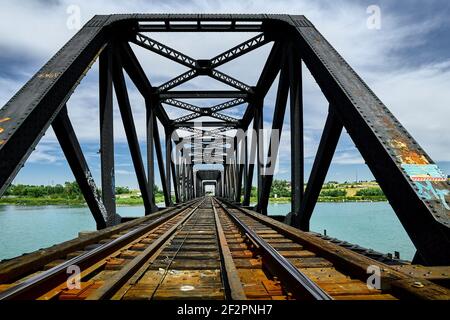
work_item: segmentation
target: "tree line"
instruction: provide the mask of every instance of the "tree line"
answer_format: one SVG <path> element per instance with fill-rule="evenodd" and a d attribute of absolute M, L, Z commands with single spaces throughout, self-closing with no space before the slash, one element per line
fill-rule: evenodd
<path fill-rule="evenodd" d="M 64 184 L 48 185 L 27 185 L 23 184 L 11 185 L 6 191 L 4 195 L 6 196 L 25 197 L 35 198 L 48 197 L 61 198 L 80 199 L 84 198 L 77 182 L 65 182 Z M 119 186 L 115 188 L 116 195 L 128 194 L 132 191 L 127 187 Z M 155 194 L 162 193 L 156 185 L 154 187 Z M 100 189 L 96 190 L 101 193 Z"/>
<path fill-rule="evenodd" d="M 44 197 L 59 198 L 82 199 L 83 197 L 81 190 L 76 182 L 66 182 L 63 184 L 58 184 L 53 186 L 37 185 L 26 185 L 22 184 L 12 185 L 6 191 L 5 196 L 40 198 Z M 324 185 L 319 197 L 334 198 L 345 198 L 347 195 L 346 184 L 340 184 L 329 182 Z M 273 182 L 270 194 L 270 198 L 289 198 L 291 195 L 291 186 L 289 181 L 275 179 Z M 383 191 L 377 187 L 369 187 L 357 190 L 355 196 L 363 198 L 380 198 L 384 197 Z M 118 186 L 115 190 L 117 195 L 128 194 L 133 192 L 127 187 Z M 253 185 L 251 192 L 251 197 L 257 197 L 257 188 Z M 154 184 L 154 191 L 155 195 L 162 195 L 162 191 Z M 101 193 L 100 188 L 97 192 Z M 349 186 L 354 188 L 354 185 Z"/>

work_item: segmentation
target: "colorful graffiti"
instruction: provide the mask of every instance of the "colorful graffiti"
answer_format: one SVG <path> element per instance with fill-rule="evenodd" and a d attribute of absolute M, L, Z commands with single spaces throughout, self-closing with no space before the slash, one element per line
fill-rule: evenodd
<path fill-rule="evenodd" d="M 422 182 L 416 181 L 415 184 L 418 188 L 418 193 L 423 199 L 428 200 L 439 200 L 445 209 L 450 210 L 450 207 L 445 198 L 450 192 L 446 189 L 437 189 L 433 186 L 431 182 L 429 181 Z"/>
<path fill-rule="evenodd" d="M 401 166 L 409 177 L 414 181 L 446 181 L 447 179 L 444 174 L 437 165 L 433 164 L 424 165 L 418 164 L 402 164 Z"/>

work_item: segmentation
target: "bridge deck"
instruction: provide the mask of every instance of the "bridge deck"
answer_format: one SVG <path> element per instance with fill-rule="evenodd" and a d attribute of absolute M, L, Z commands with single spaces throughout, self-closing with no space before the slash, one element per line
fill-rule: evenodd
<path fill-rule="evenodd" d="M 89 234 L 53 247 L 0 263 L 0 299 L 53 299 L 68 300 L 124 299 L 128 300 L 167 299 L 314 299 L 377 300 L 413 298 L 428 299 L 449 299 L 450 267 L 429 267 L 406 265 L 392 266 L 376 261 L 307 232 L 303 232 L 252 211 L 239 208 L 215 198 L 203 198 L 107 229 Z M 381 273 L 381 289 L 369 289 L 366 282 L 369 275 L 366 270 L 370 266 L 378 266 Z M 68 288 L 67 279 L 74 265 L 81 269 L 81 288 Z"/>

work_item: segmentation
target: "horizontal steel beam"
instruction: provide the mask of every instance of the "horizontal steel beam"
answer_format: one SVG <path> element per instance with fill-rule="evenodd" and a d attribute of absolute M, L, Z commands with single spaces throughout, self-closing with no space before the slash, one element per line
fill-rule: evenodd
<path fill-rule="evenodd" d="M 239 91 L 227 91 L 173 91 L 160 93 L 159 96 L 162 99 L 223 99 L 231 99 L 235 98 L 236 99 L 240 98 L 244 99 L 248 99 L 250 95 L 248 93 Z"/>
<path fill-rule="evenodd" d="M 162 21 L 161 23 L 157 24 L 150 25 L 146 24 L 139 24 L 138 31 L 141 32 L 259 32 L 263 31 L 263 27 L 260 23 L 253 25 L 236 25 L 235 21 L 231 21 L 226 24 L 213 23 L 205 24 L 200 21 L 193 23 L 188 23 L 176 24 Z"/>
<path fill-rule="evenodd" d="M 173 123 L 174 128 L 191 127 L 199 127 L 197 126 L 206 127 L 224 127 L 222 126 L 238 128 L 238 126 L 236 123 L 224 121 L 218 122 L 220 121 L 201 121 L 195 122 L 197 121 L 194 121 L 190 122 L 179 122 Z"/>

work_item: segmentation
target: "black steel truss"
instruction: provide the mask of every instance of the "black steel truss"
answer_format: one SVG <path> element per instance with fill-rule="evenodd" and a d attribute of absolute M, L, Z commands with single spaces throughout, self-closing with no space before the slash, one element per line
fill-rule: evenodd
<path fill-rule="evenodd" d="M 232 130 L 258 129 L 263 127 L 264 99 L 276 78 L 280 74 L 272 129 L 282 130 L 288 93 L 290 97 L 291 138 L 292 225 L 309 231 L 309 222 L 342 130 L 346 129 L 377 180 L 417 249 L 416 258 L 426 265 L 450 264 L 450 187 L 432 160 L 348 64 L 304 16 L 274 15 L 186 15 L 147 14 L 129 15 L 94 16 L 0 111 L 0 195 L 4 193 L 49 126 L 53 127 L 64 153 L 99 228 L 117 224 L 121 218 L 116 214 L 114 184 L 114 143 L 112 113 L 114 88 L 139 186 L 147 215 L 157 211 L 153 192 L 155 163 L 156 158 L 167 206 L 203 195 L 205 183 L 214 183 L 217 194 L 248 206 L 255 168 L 258 174 L 258 202 L 255 209 L 265 214 L 273 178 L 270 168 L 277 160 L 277 149 L 268 153 L 271 163 L 264 163 L 264 152 L 260 136 L 253 137 L 250 147 L 248 137 L 233 136 Z M 97 58 L 100 57 L 99 106 L 100 118 L 101 196 L 98 192 L 69 119 L 66 102 Z M 302 61 L 309 70 L 329 102 L 329 113 L 306 189 L 304 183 Z M 194 59 L 147 36 L 146 32 L 238 32 L 257 32 L 258 35 L 208 60 Z M 273 46 L 256 85 L 252 86 L 219 71 L 218 67 L 268 43 Z M 186 72 L 158 86 L 152 86 L 129 43 L 139 46 L 189 68 Z M 145 100 L 147 115 L 147 172 L 144 167 L 124 75 L 124 70 Z M 216 91 L 175 91 L 177 87 L 198 76 L 208 76 L 230 86 L 234 90 Z M 229 100 L 205 109 L 178 99 L 216 99 Z M 242 119 L 237 119 L 220 112 L 244 104 L 248 104 Z M 194 171 L 194 166 L 201 163 L 214 163 L 222 165 L 223 170 L 206 172 Z M 188 115 L 174 119 L 168 117 L 164 104 L 189 111 Z M 165 156 L 160 141 L 159 122 L 165 129 Z M 217 121 L 195 122 L 202 117 L 211 117 Z M 188 136 L 179 136 L 180 131 L 190 132 Z M 271 145 L 278 141 L 271 139 Z"/>

